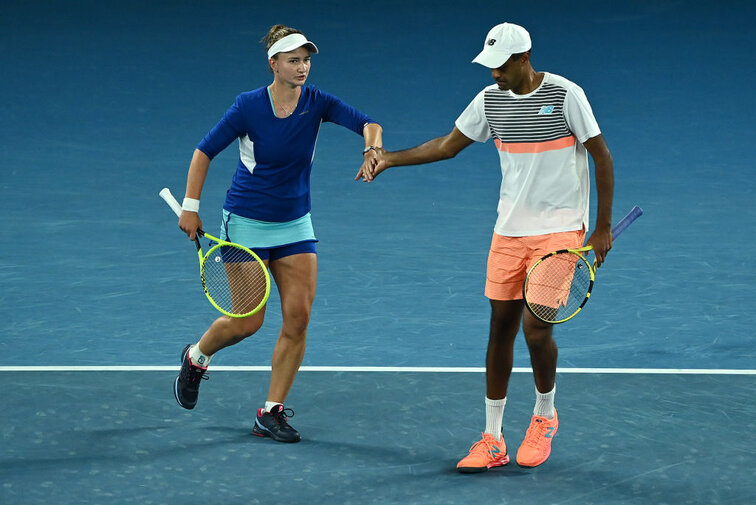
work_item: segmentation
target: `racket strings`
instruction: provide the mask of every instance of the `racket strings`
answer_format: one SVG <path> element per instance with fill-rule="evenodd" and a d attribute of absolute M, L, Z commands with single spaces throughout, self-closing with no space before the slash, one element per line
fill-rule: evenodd
<path fill-rule="evenodd" d="M 554 322 L 564 320 L 578 311 L 584 303 L 592 285 L 591 270 L 580 255 L 572 253 L 563 253 L 550 256 L 544 259 L 533 268 L 529 275 L 525 291 L 525 297 L 531 310 L 541 319 Z"/>
<path fill-rule="evenodd" d="M 223 310 L 232 314 L 240 315 L 251 312 L 264 302 L 267 288 L 267 277 L 264 265 L 254 256 L 242 248 L 231 246 L 223 246 L 211 251 L 205 258 L 203 272 L 203 283 L 208 296 Z"/>

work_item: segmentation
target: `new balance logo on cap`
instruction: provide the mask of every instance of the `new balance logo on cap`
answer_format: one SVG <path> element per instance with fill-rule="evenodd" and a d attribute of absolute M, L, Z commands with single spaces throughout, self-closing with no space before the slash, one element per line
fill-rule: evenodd
<path fill-rule="evenodd" d="M 526 30 L 521 26 L 509 23 L 502 23 L 492 28 L 485 36 L 483 49 L 473 60 L 474 63 L 478 63 L 492 69 L 502 67 L 513 54 L 518 54 L 526 52 L 531 49 L 531 43 L 530 36 Z"/>
<path fill-rule="evenodd" d="M 554 105 L 550 105 L 548 106 L 542 106 L 540 109 L 538 114 L 541 115 L 549 114 L 553 113 L 554 109 Z"/>

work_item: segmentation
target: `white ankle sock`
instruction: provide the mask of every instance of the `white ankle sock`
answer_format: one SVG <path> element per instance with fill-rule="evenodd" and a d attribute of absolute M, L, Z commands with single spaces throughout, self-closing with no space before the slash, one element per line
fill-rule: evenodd
<path fill-rule="evenodd" d="M 502 436 L 502 420 L 506 402 L 506 397 L 502 399 L 493 400 L 486 397 L 485 399 L 486 409 L 486 426 L 485 433 L 491 434 L 496 440 L 501 440 Z"/>
<path fill-rule="evenodd" d="M 556 386 L 548 393 L 541 393 L 536 389 L 536 402 L 533 413 L 537 416 L 549 419 L 553 419 L 554 415 L 554 401 Z"/>
<path fill-rule="evenodd" d="M 192 346 L 189 351 L 189 357 L 192 363 L 197 366 L 205 368 L 209 365 L 212 355 L 207 355 L 202 353 L 199 348 L 199 343 Z"/>
<path fill-rule="evenodd" d="M 265 402 L 265 406 L 264 408 L 265 412 L 271 412 L 272 409 L 277 405 L 283 405 L 279 402 L 275 402 L 267 401 Z"/>

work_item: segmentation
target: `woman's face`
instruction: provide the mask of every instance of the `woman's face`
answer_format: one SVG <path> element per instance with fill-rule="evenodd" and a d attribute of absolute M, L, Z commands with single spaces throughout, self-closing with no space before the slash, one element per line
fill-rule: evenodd
<path fill-rule="evenodd" d="M 302 86 L 305 82 L 308 76 L 311 63 L 310 52 L 306 47 L 301 47 L 293 51 L 278 53 L 275 58 L 269 60 L 276 80 L 291 86 Z"/>

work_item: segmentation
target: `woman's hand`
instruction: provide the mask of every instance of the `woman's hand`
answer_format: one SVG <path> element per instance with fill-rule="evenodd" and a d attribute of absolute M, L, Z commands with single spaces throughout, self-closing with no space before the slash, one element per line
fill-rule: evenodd
<path fill-rule="evenodd" d="M 179 218 L 179 225 L 180 229 L 184 231 L 192 241 L 195 239 L 197 230 L 201 229 L 202 223 L 198 213 L 189 211 L 182 211 L 182 212 Z"/>
<path fill-rule="evenodd" d="M 378 155 L 377 151 L 381 148 L 372 149 L 364 154 L 364 160 L 355 178 L 356 181 L 361 179 L 365 182 L 371 182 L 375 177 L 375 167 L 378 162 Z"/>

